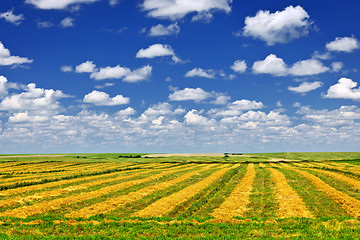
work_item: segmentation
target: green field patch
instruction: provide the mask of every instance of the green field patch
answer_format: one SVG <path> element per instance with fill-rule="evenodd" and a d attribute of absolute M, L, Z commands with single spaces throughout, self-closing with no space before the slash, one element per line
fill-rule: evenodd
<path fill-rule="evenodd" d="M 237 223 L 214 223 L 210 222 L 200 223 L 188 221 L 180 222 L 172 222 L 140 221 L 136 222 L 118 221 L 87 222 L 65 221 L 55 223 L 52 221 L 47 221 L 37 224 L 30 225 L 18 223 L 5 225 L 0 225 L 1 239 L 115 239 L 205 239 L 252 239 L 256 238 L 263 239 L 271 239 L 275 238 L 286 239 L 355 239 L 360 229 L 360 225 L 358 220 L 348 219 L 320 219 L 316 220 L 310 219 L 282 219 L 284 220 L 260 221 L 249 220 Z"/>

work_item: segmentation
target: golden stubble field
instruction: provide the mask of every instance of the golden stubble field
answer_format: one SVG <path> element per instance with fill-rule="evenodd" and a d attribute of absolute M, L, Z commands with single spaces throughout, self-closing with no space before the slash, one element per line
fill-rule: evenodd
<path fill-rule="evenodd" d="M 189 224 L 193 227 L 208 224 L 220 224 L 239 225 L 254 224 L 253 230 L 263 224 L 267 225 L 290 220 L 298 222 L 305 221 L 313 221 L 319 224 L 318 229 L 338 229 L 338 232 L 358 229 L 360 216 L 360 166 L 358 160 L 346 161 L 308 161 L 269 157 L 262 160 L 250 161 L 247 156 L 239 158 L 234 157 L 228 158 L 217 156 L 201 156 L 197 156 L 196 160 L 182 156 L 176 156 L 176 160 L 164 158 L 152 159 L 150 155 L 137 161 L 122 159 L 108 160 L 67 158 L 65 162 L 61 159 L 40 161 L 23 159 L 19 160 L 0 161 L 0 228 L 5 236 L 24 236 L 24 228 L 29 236 L 52 236 L 45 230 L 40 230 L 44 224 L 61 229 L 61 226 L 93 226 L 105 224 L 156 224 L 160 225 Z M 73 234 L 81 236 L 88 233 L 81 231 Z M 37 229 L 37 234 L 33 233 L 30 229 Z M 179 161 L 179 157 L 185 160 Z"/>

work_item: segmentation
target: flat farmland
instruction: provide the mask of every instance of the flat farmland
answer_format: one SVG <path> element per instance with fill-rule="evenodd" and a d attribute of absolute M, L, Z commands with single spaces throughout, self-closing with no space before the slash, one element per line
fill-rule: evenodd
<path fill-rule="evenodd" d="M 95 154 L 39 156 L 3 156 L 0 161 L 0 239 L 132 239 L 136 238 L 153 239 L 165 238 L 180 239 L 199 239 L 294 238 L 360 238 L 360 153 L 290 153 L 268 154 L 229 154 L 223 155 L 173 155 Z"/>

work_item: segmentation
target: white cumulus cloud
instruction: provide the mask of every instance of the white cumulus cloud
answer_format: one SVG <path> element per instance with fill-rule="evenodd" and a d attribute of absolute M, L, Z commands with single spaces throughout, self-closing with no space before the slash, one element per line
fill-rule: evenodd
<path fill-rule="evenodd" d="M 0 98 L 1 98 L 7 95 L 8 94 L 8 90 L 7 83 L 8 81 L 6 77 L 2 76 L 0 76 Z"/>
<path fill-rule="evenodd" d="M 239 110 L 241 111 L 255 109 L 260 109 L 265 107 L 263 103 L 261 102 L 253 101 L 245 99 L 241 99 L 243 100 L 238 100 L 228 105 L 228 109 L 235 110 Z"/>
<path fill-rule="evenodd" d="M 141 68 L 136 69 L 132 71 L 128 72 L 123 80 L 125 82 L 132 82 L 130 83 L 137 82 L 146 80 L 151 76 L 152 72 L 152 66 L 151 66 L 148 65 Z"/>
<path fill-rule="evenodd" d="M 172 56 L 174 55 L 174 51 L 170 45 L 156 44 L 150 46 L 149 47 L 144 49 L 140 49 L 136 55 L 137 58 L 152 58 L 166 56 Z"/>
<path fill-rule="evenodd" d="M 127 104 L 130 102 L 130 99 L 121 95 L 118 95 L 112 98 L 110 98 L 110 97 L 107 93 L 98 91 L 96 90 L 94 90 L 90 93 L 85 95 L 83 101 L 85 103 L 89 103 L 93 104 L 97 106 L 111 106 Z"/>
<path fill-rule="evenodd" d="M 91 73 L 90 78 L 97 79 L 95 80 L 114 79 L 119 79 L 124 77 L 131 71 L 130 69 L 125 67 L 120 67 L 122 66 L 118 65 L 114 67 L 107 66 Z"/>
<path fill-rule="evenodd" d="M 352 51 L 360 48 L 360 45 L 358 40 L 354 37 L 341 37 L 343 38 L 337 37 L 335 40 L 326 44 L 326 48 L 330 51 L 345 52 L 352 52 Z"/>
<path fill-rule="evenodd" d="M 188 125 L 194 125 L 207 126 L 215 124 L 217 122 L 213 119 L 209 119 L 201 115 L 200 115 L 198 111 L 194 109 L 193 109 L 187 113 L 184 117 L 185 123 Z"/>
<path fill-rule="evenodd" d="M 189 71 L 185 74 L 185 77 L 198 77 L 211 78 L 211 79 L 215 78 L 216 73 L 213 69 L 205 70 L 201 68 L 195 68 Z"/>
<path fill-rule="evenodd" d="M 37 122 L 44 122 L 49 121 L 49 117 L 48 116 L 34 115 L 29 115 L 28 112 L 19 112 L 21 113 L 16 113 L 12 116 L 9 117 L 9 122 L 15 123 L 28 122 L 36 123 Z"/>
<path fill-rule="evenodd" d="M 26 111 L 30 110 L 45 111 L 45 110 L 54 111 L 58 110 L 60 107 L 59 103 L 57 100 L 61 98 L 65 98 L 70 97 L 62 92 L 63 91 L 50 89 L 36 88 L 36 84 L 32 83 L 27 85 L 26 91 L 19 94 L 14 94 L 6 97 L 1 101 L 0 106 L 0 110 L 15 111 Z"/>
<path fill-rule="evenodd" d="M 231 11 L 231 7 L 230 4 L 233 0 L 199 0 L 195 1 L 183 0 L 160 0 L 162 1 L 156 0 L 145 0 L 141 6 L 144 11 L 148 11 L 148 16 L 156 18 L 169 19 L 174 21 L 182 18 L 191 13 L 203 14 L 204 13 L 210 13 L 213 11 L 223 11 L 227 13 Z"/>
<path fill-rule="evenodd" d="M 144 49 L 140 49 L 136 55 L 136 58 L 151 58 L 168 56 L 172 56 L 172 60 L 176 63 L 180 63 L 184 61 L 177 57 L 174 51 L 170 45 L 164 44 L 154 44 Z"/>
<path fill-rule="evenodd" d="M 265 11 L 261 10 L 253 17 L 248 16 L 245 20 L 245 25 L 243 33 L 244 36 L 248 36 L 265 41 L 269 45 L 273 45 L 277 43 L 285 43 L 289 42 L 294 39 L 296 39 L 308 34 L 308 29 L 310 28 L 311 24 L 308 13 L 300 6 L 292 7 L 294 6 L 290 6 L 281 11 L 277 11 L 274 13 L 270 13 L 270 11 Z"/>
<path fill-rule="evenodd" d="M 169 95 L 169 100 L 172 101 L 189 101 L 187 100 L 198 101 L 196 102 L 212 97 L 212 94 L 208 92 L 207 92 L 200 88 L 186 88 L 182 90 L 178 90 L 173 93 Z"/>
<path fill-rule="evenodd" d="M 298 76 L 306 76 L 315 75 L 329 71 L 331 69 L 321 64 L 323 63 L 316 59 L 311 59 L 299 61 L 295 63 L 290 67 L 286 64 L 282 58 L 278 58 L 275 54 L 270 54 L 263 60 L 254 62 L 252 69 L 254 74 L 270 74 L 276 76 L 285 76 L 289 75 Z"/>
<path fill-rule="evenodd" d="M 252 69 L 255 74 L 264 73 L 273 75 L 278 76 L 283 76 L 287 75 L 288 71 L 287 66 L 283 60 L 282 58 L 277 58 L 277 56 L 273 54 L 269 54 L 263 61 L 257 61 L 253 63 Z"/>
<path fill-rule="evenodd" d="M 4 12 L 0 14 L 0 18 L 4 18 L 5 20 L 6 21 L 7 21 L 13 24 L 18 26 L 18 25 L 22 24 L 21 23 L 24 19 L 24 18 L 23 14 L 21 14 L 17 15 L 13 13 L 13 9 L 11 9 L 6 12 Z"/>
<path fill-rule="evenodd" d="M 149 34 L 149 36 L 163 36 L 176 35 L 180 33 L 180 28 L 178 25 L 178 23 L 174 23 L 167 26 L 165 26 L 161 24 L 159 24 L 155 26 L 151 27 Z"/>
<path fill-rule="evenodd" d="M 246 64 L 245 60 L 236 60 L 232 66 L 230 68 L 234 71 L 238 73 L 243 73 L 245 72 L 247 68 L 247 64 Z"/>
<path fill-rule="evenodd" d="M 38 8 L 43 9 L 64 9 L 68 7 L 68 6 L 80 4 L 84 3 L 88 4 L 93 3 L 100 0 L 25 0 L 26 3 L 31 4 Z"/>
<path fill-rule="evenodd" d="M 2 43 L 1 41 L 0 44 L 0 65 L 12 65 L 28 63 L 32 63 L 33 61 L 33 60 L 23 57 L 15 56 L 11 56 L 10 51 L 7 49 L 5 47 Z"/>
<path fill-rule="evenodd" d="M 80 64 L 76 66 L 75 71 L 75 72 L 80 73 L 89 73 L 94 72 L 94 71 L 96 67 L 96 65 L 92 62 L 94 61 L 87 61 L 85 62 Z"/>
<path fill-rule="evenodd" d="M 173 110 L 173 108 L 169 103 L 165 102 L 163 102 L 153 105 L 147 109 L 145 110 L 143 114 L 147 116 L 151 116 L 168 115 L 173 115 L 182 114 L 186 111 L 185 110 L 181 108 L 177 108 Z"/>
<path fill-rule="evenodd" d="M 296 76 L 302 76 L 315 75 L 329 71 L 330 69 L 322 64 L 323 63 L 318 60 L 314 59 L 310 59 L 306 60 L 303 60 L 295 63 L 289 70 L 289 74 Z"/>
<path fill-rule="evenodd" d="M 314 90 L 321 87 L 323 84 L 323 83 L 319 81 L 314 81 L 316 82 L 305 82 L 301 83 L 298 87 L 291 87 L 293 86 L 288 87 L 288 90 L 298 93 L 299 93 L 303 94 Z"/>
<path fill-rule="evenodd" d="M 327 94 L 323 97 L 328 98 L 336 98 L 345 99 L 360 100 L 360 88 L 356 88 L 358 84 L 358 83 L 353 81 L 353 80 L 346 78 L 342 78 L 338 80 L 338 83 L 332 86 L 328 89 Z"/>
<path fill-rule="evenodd" d="M 146 80 L 151 76 L 152 70 L 152 66 L 148 65 L 134 70 L 130 70 L 132 69 L 126 67 L 122 67 L 118 65 L 114 67 L 107 66 L 91 73 L 90 77 L 96 80 L 113 79 L 123 79 L 123 81 L 128 82 L 132 82 L 132 83 Z"/>
<path fill-rule="evenodd" d="M 91 73 L 89 77 L 96 80 L 113 79 L 123 79 L 124 82 L 130 82 L 132 83 L 142 81 L 149 79 L 152 73 L 152 66 L 148 65 L 132 70 L 129 68 L 118 65 L 113 67 L 109 66 L 98 68 L 96 66 L 92 61 L 87 61 L 75 67 L 75 72 L 80 73 Z M 64 70 L 70 70 L 69 68 Z"/>

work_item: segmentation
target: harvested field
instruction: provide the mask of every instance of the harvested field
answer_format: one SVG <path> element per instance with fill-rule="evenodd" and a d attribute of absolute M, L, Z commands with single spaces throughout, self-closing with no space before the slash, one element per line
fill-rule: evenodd
<path fill-rule="evenodd" d="M 320 190 L 326 194 L 331 198 L 340 204 L 347 212 L 351 217 L 356 217 L 354 218 L 360 217 L 360 201 L 354 198 L 350 197 L 350 196 L 335 189 L 327 184 L 323 181 L 317 177 L 305 171 L 292 168 L 291 170 L 296 172 L 300 174 L 309 180 L 316 188 Z"/>
<path fill-rule="evenodd" d="M 112 198 L 104 202 L 99 203 L 72 213 L 65 216 L 69 217 L 80 217 L 87 218 L 94 215 L 111 211 L 115 210 L 116 208 L 129 202 L 134 201 L 151 194 L 154 192 L 161 190 L 183 181 L 209 168 L 209 166 L 207 166 L 199 170 L 193 171 L 186 173 L 175 179 L 144 188 L 132 193 L 115 198 Z"/>
<path fill-rule="evenodd" d="M 289 186 L 286 179 L 282 173 L 275 169 L 271 168 L 269 169 L 276 187 L 276 198 L 278 202 L 280 207 L 278 211 L 278 217 L 280 218 L 299 217 L 303 217 L 310 218 L 313 216 L 306 207 L 302 200 L 296 192 Z"/>
<path fill-rule="evenodd" d="M 200 191 L 205 188 L 217 179 L 221 177 L 224 173 L 231 168 L 224 168 L 217 171 L 208 177 L 203 180 L 180 191 L 168 197 L 162 199 L 152 204 L 146 208 L 134 214 L 134 216 L 145 217 L 151 217 L 156 216 L 154 217 L 162 216 L 173 209 L 176 205 L 180 204 L 193 196 Z"/>
<path fill-rule="evenodd" d="M 196 156 L 194 161 L 188 157 L 184 160 L 174 161 L 172 157 L 154 158 L 150 160 L 143 158 L 138 163 L 131 159 L 127 162 L 106 161 L 102 162 L 52 161 L 47 162 L 25 161 L 0 163 L 5 170 L 0 178 L 0 235 L 2 228 L 10 230 L 10 226 L 33 227 L 51 224 L 60 228 L 64 226 L 92 229 L 88 226 L 99 226 L 115 224 L 159 224 L 155 226 L 172 226 L 179 225 L 205 226 L 218 223 L 242 226 L 246 224 L 262 224 L 264 228 L 274 227 L 290 221 L 296 222 L 321 221 L 319 217 L 326 219 L 346 219 L 344 223 L 337 223 L 336 228 L 360 226 L 354 219 L 360 217 L 360 202 L 358 192 L 360 188 L 360 176 L 356 174 L 358 165 L 345 162 L 329 162 L 267 161 L 243 162 L 221 156 L 218 162 L 214 161 L 215 157 L 204 157 L 206 161 L 198 161 L 202 157 Z M 332 223 L 326 223 L 326 228 L 333 227 Z"/>
<path fill-rule="evenodd" d="M 245 175 L 224 203 L 221 204 L 219 208 L 216 209 L 210 214 L 217 219 L 230 219 L 236 216 L 241 216 L 246 210 L 246 208 L 249 203 L 249 196 L 253 186 L 255 175 L 254 164 L 249 164 Z"/>

